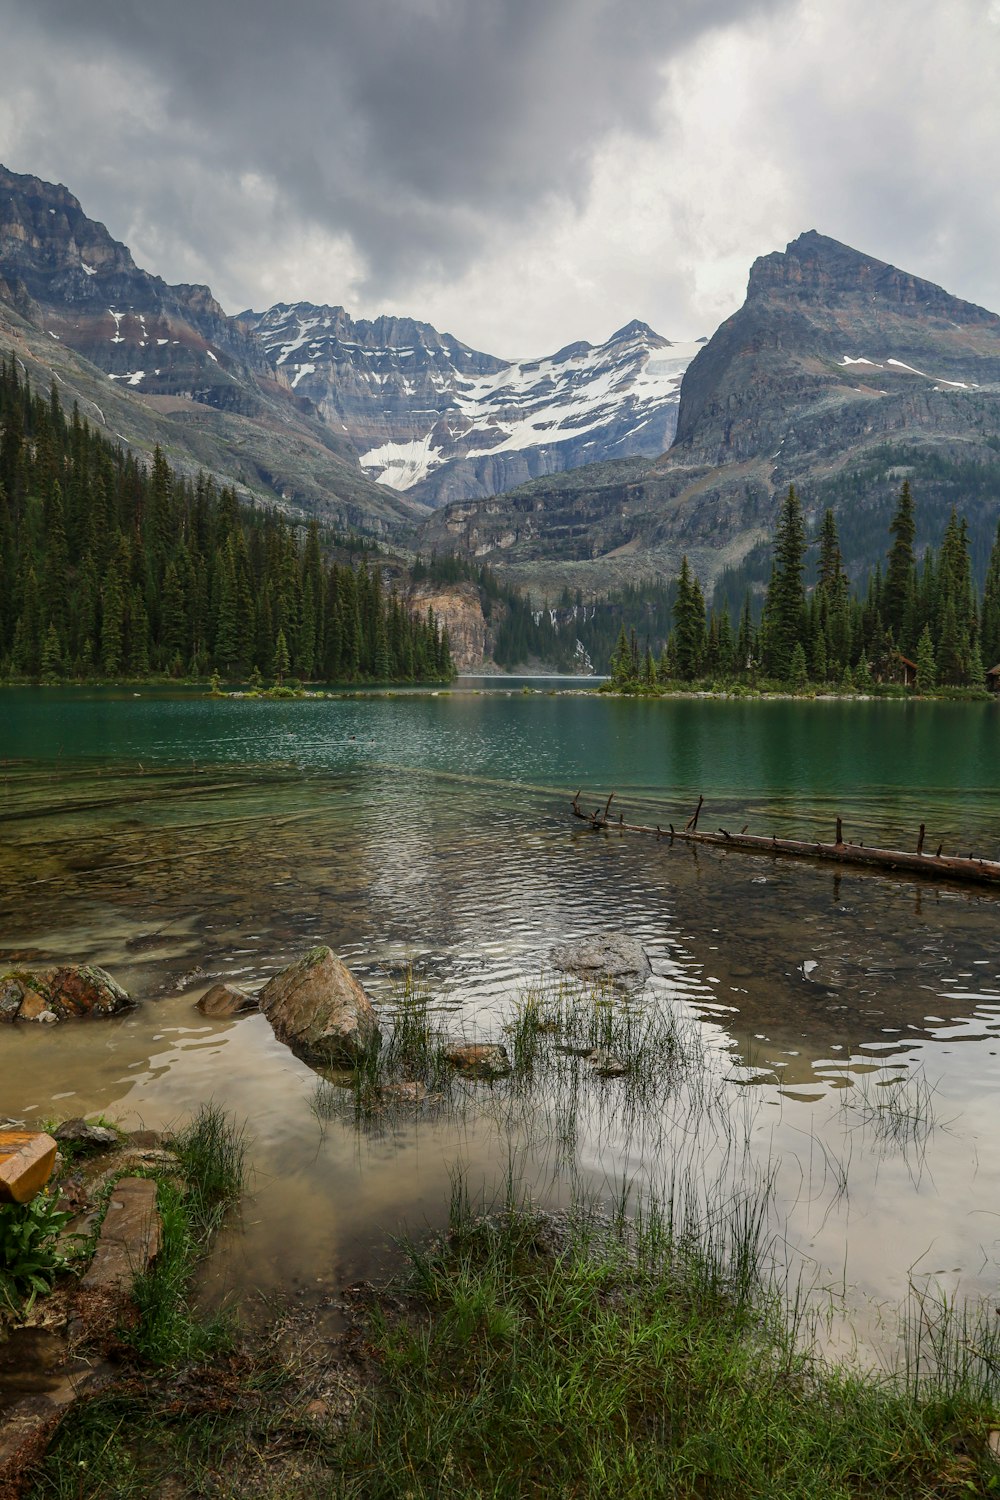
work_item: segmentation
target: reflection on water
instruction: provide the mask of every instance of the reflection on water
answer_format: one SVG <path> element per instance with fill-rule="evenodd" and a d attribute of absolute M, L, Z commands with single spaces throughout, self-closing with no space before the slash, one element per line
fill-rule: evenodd
<path fill-rule="evenodd" d="M 995 896 L 590 831 L 567 817 L 567 795 L 582 783 L 594 800 L 614 787 L 629 809 L 679 815 L 703 789 L 716 822 L 748 821 L 755 830 L 822 833 L 839 813 L 865 839 L 906 838 L 925 820 L 937 836 L 994 852 L 994 709 L 912 718 L 909 705 L 815 705 L 809 721 L 799 705 L 627 704 L 534 696 L 411 698 L 263 706 L 186 700 L 46 703 L 34 698 L 0 723 L 0 952 L 3 961 L 98 961 L 148 1003 L 133 1015 L 103 1024 L 0 1030 L 0 1114 L 31 1120 L 104 1110 L 128 1124 L 171 1125 L 211 1097 L 250 1124 L 255 1188 L 214 1257 L 213 1286 L 327 1291 L 382 1264 L 401 1230 L 441 1221 L 455 1162 L 467 1162 L 471 1181 L 504 1177 L 509 1146 L 486 1092 L 474 1086 L 457 1113 L 396 1118 L 385 1132 L 358 1133 L 347 1119 L 319 1120 L 312 1108 L 316 1077 L 277 1042 L 259 1015 L 231 1022 L 204 1019 L 192 1003 L 218 976 L 260 983 L 317 939 L 331 941 L 386 1007 L 398 968 L 413 960 L 454 1028 L 495 1036 L 514 992 L 543 974 L 554 942 L 615 928 L 642 938 L 654 968 L 645 1003 L 668 1006 L 702 1034 L 729 1120 L 692 1138 L 682 1096 L 667 1098 L 653 1120 L 620 1115 L 611 1083 L 568 1104 L 556 1082 L 539 1119 L 518 1119 L 512 1137 L 520 1171 L 540 1198 L 668 1177 L 692 1151 L 706 1183 L 776 1162 L 776 1230 L 809 1282 L 875 1308 L 924 1277 L 969 1291 L 994 1287 L 1000 1246 L 990 1185 L 1000 1164 L 995 1118 L 1000 1022 Z M 893 1135 L 878 1093 L 893 1080 L 923 1080 L 924 1124 Z M 941 756 L 956 723 L 965 725 L 960 754 Z M 751 1141 L 747 1159 L 733 1157 L 733 1138 Z M 906 744 L 906 785 L 893 780 Z"/>

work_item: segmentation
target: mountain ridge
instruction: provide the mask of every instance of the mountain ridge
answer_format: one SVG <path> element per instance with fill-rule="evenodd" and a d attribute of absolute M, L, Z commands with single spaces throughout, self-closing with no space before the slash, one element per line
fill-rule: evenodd
<path fill-rule="evenodd" d="M 811 230 L 778 251 L 758 258 L 751 269 L 746 299 L 692 359 L 682 379 L 676 438 L 664 455 L 647 462 L 578 469 L 553 481 L 538 481 L 491 500 L 454 505 L 429 517 L 420 528 L 424 549 L 457 550 L 509 569 L 523 581 L 594 589 L 633 580 L 640 572 L 672 577 L 684 552 L 708 585 L 743 562 L 771 533 L 781 496 L 792 482 L 802 489 L 808 510 L 812 493 L 836 508 L 838 475 L 853 496 L 854 477 L 880 449 L 893 450 L 895 458 L 871 487 L 869 504 L 885 506 L 891 470 L 922 463 L 932 480 L 936 527 L 943 507 L 962 498 L 958 472 L 969 463 L 994 471 L 998 453 L 989 444 L 1000 431 L 1000 317 L 935 285 Z M 974 526 L 995 526 L 997 505 L 985 496 L 971 519 Z"/>
<path fill-rule="evenodd" d="M 498 494 L 527 478 L 574 467 L 586 459 L 659 454 L 673 437 L 681 375 L 700 345 L 674 345 L 636 318 L 598 345 L 578 340 L 547 356 L 508 360 L 479 351 L 419 320 L 383 315 L 373 320 L 353 319 L 341 306 L 278 303 L 263 313 L 245 312 L 239 318 L 262 339 L 277 370 L 285 372 L 293 389 L 309 395 L 330 424 L 345 433 L 358 451 L 361 466 L 381 483 L 434 506 L 452 499 Z"/>
<path fill-rule="evenodd" d="M 421 513 L 420 505 L 373 484 L 358 467 L 353 446 L 324 423 L 309 401 L 291 390 L 251 333 L 227 316 L 206 285 L 171 285 L 137 266 L 128 248 L 87 215 L 67 187 L 0 168 L 0 347 L 20 358 L 63 384 L 110 433 L 148 455 L 158 441 L 183 471 L 202 468 L 256 500 L 266 500 L 303 513 L 317 513 L 333 524 L 384 533 L 408 531 Z"/>

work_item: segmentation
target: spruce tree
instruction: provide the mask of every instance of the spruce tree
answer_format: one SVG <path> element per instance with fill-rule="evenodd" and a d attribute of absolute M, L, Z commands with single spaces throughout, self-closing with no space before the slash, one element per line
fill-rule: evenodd
<path fill-rule="evenodd" d="M 764 664 L 769 675 L 786 681 L 790 674 L 792 653 L 796 644 L 803 639 L 805 619 L 805 595 L 803 578 L 806 543 L 802 511 L 794 486 L 790 486 L 787 497 L 783 502 L 775 535 L 773 568 L 764 610 Z"/>
<path fill-rule="evenodd" d="M 888 555 L 883 594 L 882 613 L 884 624 L 892 633 L 895 644 L 903 651 L 911 650 L 914 643 L 906 637 L 907 626 L 913 623 L 916 585 L 915 559 L 913 545 L 916 533 L 914 503 L 908 479 L 903 482 L 896 511 L 890 524 L 889 530 L 894 540 Z"/>
<path fill-rule="evenodd" d="M 929 625 L 925 625 L 922 631 L 918 642 L 916 662 L 916 688 L 919 693 L 924 694 L 932 691 L 936 684 L 936 668 L 934 648 Z"/>
<path fill-rule="evenodd" d="M 674 649 L 678 674 L 683 680 L 690 681 L 698 675 L 705 651 L 706 637 L 705 605 L 699 582 L 690 569 L 686 555 L 682 559 L 681 571 L 677 581 L 677 593 L 673 609 L 674 625 Z"/>
<path fill-rule="evenodd" d="M 274 653 L 272 668 L 272 674 L 277 685 L 281 686 L 290 669 L 290 655 L 283 628 L 279 628 Z"/>
<path fill-rule="evenodd" d="M 998 525 L 997 534 L 992 547 L 988 564 L 984 589 L 980 631 L 982 660 L 987 669 L 1000 663 L 1000 525 Z"/>

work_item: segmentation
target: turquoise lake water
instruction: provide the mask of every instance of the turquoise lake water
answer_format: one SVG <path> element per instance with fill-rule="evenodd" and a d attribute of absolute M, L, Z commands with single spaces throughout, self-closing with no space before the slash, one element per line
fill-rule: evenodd
<path fill-rule="evenodd" d="M 275 1041 L 264 1018 L 208 1023 L 192 1003 L 219 975 L 256 985 L 319 939 L 340 951 L 388 1013 L 400 970 L 413 963 L 456 1033 L 498 1036 L 518 987 L 551 978 L 550 948 L 561 939 L 616 930 L 641 938 L 654 968 L 646 1003 L 669 1007 L 701 1033 L 756 1154 L 779 1162 L 775 1222 L 800 1272 L 845 1299 L 855 1330 L 915 1280 L 971 1294 L 995 1291 L 1000 1265 L 994 1186 L 1000 1175 L 1000 905 L 990 894 L 593 832 L 569 816 L 570 793 L 596 808 L 611 790 L 635 821 L 683 821 L 703 793 L 702 825 L 830 838 L 838 814 L 849 837 L 913 847 L 922 821 L 930 846 L 1000 858 L 1000 704 L 630 701 L 498 683 L 483 691 L 359 695 L 318 702 L 222 701 L 167 692 L 0 691 L 0 960 L 101 962 L 146 1003 L 131 1017 L 106 1025 L 0 1031 L 0 1115 L 31 1120 L 101 1109 L 130 1123 L 169 1124 L 211 1096 L 247 1120 L 255 1140 L 255 1194 L 215 1258 L 218 1283 L 252 1290 L 299 1284 L 316 1294 L 391 1257 L 392 1234 L 439 1220 L 456 1162 L 484 1180 L 506 1169 L 506 1147 L 475 1098 L 460 1121 L 424 1114 L 373 1137 L 314 1114 L 315 1076 Z M 678 1157 L 663 1119 L 640 1129 L 618 1117 L 607 1089 L 582 1110 L 570 1159 L 554 1150 L 548 1124 L 523 1131 L 521 1169 L 530 1191 L 557 1202 L 577 1184 L 655 1183 Z M 871 1132 L 873 1089 L 911 1086 L 931 1091 L 933 1120 L 914 1150 Z M 702 1141 L 706 1182 L 720 1165 L 714 1144 Z"/>

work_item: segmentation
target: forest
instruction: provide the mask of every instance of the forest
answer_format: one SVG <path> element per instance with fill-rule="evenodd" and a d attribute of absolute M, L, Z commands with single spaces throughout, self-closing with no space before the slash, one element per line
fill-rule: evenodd
<path fill-rule="evenodd" d="M 47 400 L 18 375 L 13 357 L 0 365 L 0 680 L 133 680 L 159 676 L 200 679 L 214 672 L 231 681 L 439 681 L 454 675 L 448 639 L 431 612 L 415 618 L 395 591 L 387 590 L 378 564 L 369 564 L 370 543 L 321 535 L 318 524 L 296 525 L 273 509 L 253 509 L 203 475 L 192 481 L 175 473 L 158 447 L 149 467 L 89 427 L 75 407 L 67 417 L 54 386 Z"/>
<path fill-rule="evenodd" d="M 917 528 L 915 499 L 906 479 L 888 528 L 890 542 L 885 559 L 873 568 L 863 590 L 854 587 L 845 568 L 834 513 L 826 509 L 817 538 L 809 539 L 800 501 L 793 485 L 783 501 L 773 541 L 771 573 L 759 622 L 755 618 L 749 589 L 735 624 L 726 608 L 707 608 L 700 583 L 684 557 L 677 580 L 671 630 L 659 654 L 622 625 L 611 659 L 612 687 L 655 690 L 670 683 L 710 685 L 729 681 L 802 688 L 833 685 L 865 691 L 881 686 L 908 686 L 925 693 L 939 688 L 983 690 L 986 671 L 1000 661 L 1000 526 L 987 562 L 982 595 L 974 587 L 968 523 L 952 508 L 939 548 L 927 547 L 918 559 L 914 545 Z M 818 549 L 814 585 L 806 587 L 806 561 L 811 545 Z"/>

